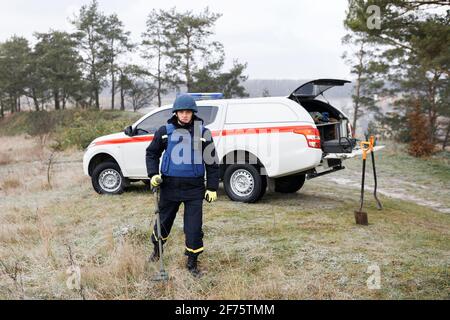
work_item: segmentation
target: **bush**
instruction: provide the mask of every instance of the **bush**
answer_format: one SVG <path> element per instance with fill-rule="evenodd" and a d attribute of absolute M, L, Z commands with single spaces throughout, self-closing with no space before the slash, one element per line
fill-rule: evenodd
<path fill-rule="evenodd" d="M 0 120 L 0 135 L 11 136 L 23 134 L 27 134 L 33 136 L 41 136 L 49 133 L 56 142 L 52 147 L 58 150 L 64 150 L 73 146 L 82 149 L 87 147 L 91 141 L 100 136 L 122 131 L 127 126 L 133 123 L 141 117 L 141 114 L 119 111 L 105 111 L 89 110 L 71 109 L 70 110 L 27 112 L 22 112 L 14 114 L 4 119 Z"/>
<path fill-rule="evenodd" d="M 414 108 L 414 111 L 410 113 L 408 117 L 408 121 L 410 129 L 410 138 L 408 150 L 409 154 L 415 157 L 427 157 L 433 154 L 435 150 L 435 145 L 430 142 L 430 137 L 429 132 L 427 129 L 428 125 L 426 120 L 420 109 L 420 105 L 417 103 Z"/>
<path fill-rule="evenodd" d="M 110 120 L 101 119 L 94 121 L 89 121 L 77 119 L 73 122 L 71 126 L 59 128 L 55 136 L 56 143 L 52 146 L 55 150 L 64 150 L 73 146 L 79 149 L 84 149 L 95 139 L 101 136 L 123 131 L 126 126 L 130 125 L 129 120 L 120 119 Z"/>

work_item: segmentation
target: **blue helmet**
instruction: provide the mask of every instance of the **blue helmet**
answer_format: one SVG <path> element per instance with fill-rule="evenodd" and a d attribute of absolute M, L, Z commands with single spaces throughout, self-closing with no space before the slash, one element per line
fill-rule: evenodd
<path fill-rule="evenodd" d="M 197 105 L 195 101 L 190 95 L 185 94 L 177 97 L 176 101 L 174 103 L 172 111 L 175 113 L 178 111 L 183 110 L 191 110 L 195 113 L 199 112 L 198 111 Z"/>

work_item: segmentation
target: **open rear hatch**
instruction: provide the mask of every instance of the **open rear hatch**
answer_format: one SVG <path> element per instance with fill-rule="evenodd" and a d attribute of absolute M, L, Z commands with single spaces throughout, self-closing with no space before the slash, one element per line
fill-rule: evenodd
<path fill-rule="evenodd" d="M 296 89 L 291 95 L 291 99 L 294 97 L 299 100 L 304 99 L 314 99 L 321 95 L 326 91 L 334 87 L 339 86 L 343 86 L 351 82 L 346 80 L 330 79 L 317 79 L 319 80 L 314 80 L 306 83 Z"/>
<path fill-rule="evenodd" d="M 299 87 L 291 94 L 289 98 L 295 101 L 303 107 L 310 115 L 314 121 L 320 133 L 322 145 L 322 149 L 325 154 L 351 154 L 356 144 L 356 140 L 352 138 L 351 129 L 349 125 L 349 119 L 339 110 L 328 103 L 315 99 L 326 91 L 337 86 L 343 86 L 351 82 L 346 80 L 330 79 L 318 79 L 306 83 Z"/>

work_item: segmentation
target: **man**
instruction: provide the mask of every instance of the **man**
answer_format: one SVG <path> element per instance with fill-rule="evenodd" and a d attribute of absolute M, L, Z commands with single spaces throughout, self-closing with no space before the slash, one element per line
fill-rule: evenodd
<path fill-rule="evenodd" d="M 167 125 L 161 127 L 155 134 L 152 142 L 146 151 L 146 158 L 147 172 L 153 187 L 158 187 L 162 178 L 160 202 L 161 232 L 163 244 L 167 241 L 180 205 L 184 202 L 184 230 L 186 241 L 187 268 L 196 277 L 201 274 L 198 268 L 198 257 L 204 250 L 203 244 L 202 217 L 202 207 L 204 198 L 209 202 L 217 201 L 217 191 L 219 184 L 219 167 L 211 132 L 203 126 L 204 121 L 195 115 L 199 111 L 195 101 L 190 95 L 181 95 L 176 100 L 173 106 L 174 116 L 168 120 Z M 149 260 L 154 262 L 159 260 L 160 254 L 158 245 L 157 230 L 155 225 L 152 240 L 155 249 Z M 161 155 L 165 151 L 161 167 L 161 176 L 159 172 Z M 207 180 L 206 187 L 204 179 L 205 171 Z"/>

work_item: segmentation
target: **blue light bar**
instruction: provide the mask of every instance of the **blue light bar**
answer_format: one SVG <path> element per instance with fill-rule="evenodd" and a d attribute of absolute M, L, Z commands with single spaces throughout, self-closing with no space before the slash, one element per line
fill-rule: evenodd
<path fill-rule="evenodd" d="M 197 101 L 206 100 L 215 100 L 222 99 L 224 98 L 224 94 L 222 93 L 186 93 L 189 95 Z"/>

